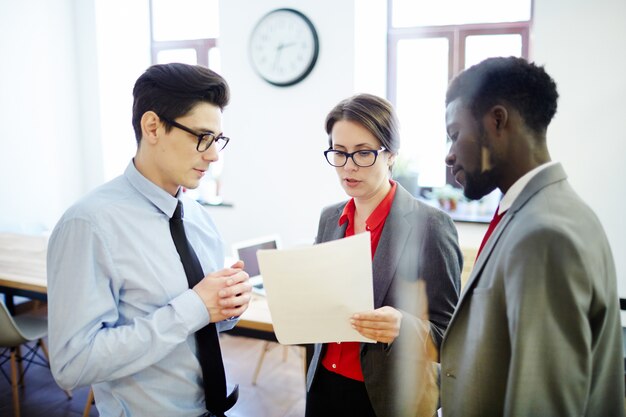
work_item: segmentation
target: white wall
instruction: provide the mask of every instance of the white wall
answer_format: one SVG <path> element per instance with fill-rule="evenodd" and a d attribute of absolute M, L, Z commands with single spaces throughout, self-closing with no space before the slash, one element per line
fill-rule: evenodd
<path fill-rule="evenodd" d="M 553 159 L 563 162 L 572 185 L 597 213 L 607 232 L 613 251 L 618 273 L 619 291 L 622 297 L 626 296 L 626 224 L 624 212 L 626 205 L 626 165 L 623 161 L 626 151 L 626 78 L 624 74 L 626 66 L 626 1 L 622 0 L 535 0 L 535 15 L 533 33 L 533 57 L 539 64 L 545 64 L 546 69 L 556 80 L 560 94 L 559 107 L 557 114 L 548 132 L 548 143 Z"/>
<path fill-rule="evenodd" d="M 69 202 L 73 201 L 84 192 L 84 159 L 82 155 L 81 121 L 79 109 L 79 82 L 75 41 L 74 0 L 24 0 L 20 1 L 0 0 L 0 50 L 2 63 L 0 67 L 0 124 L 2 131 L 0 138 L 0 192 L 2 196 L 0 207 L 0 230 L 8 231 L 39 232 L 52 226 Z"/>
<path fill-rule="evenodd" d="M 224 114 L 224 131 L 232 140 L 224 154 L 225 161 L 222 195 L 225 201 L 235 203 L 235 208 L 215 208 L 211 209 L 227 242 L 231 242 L 278 232 L 287 246 L 313 242 L 317 229 L 317 222 L 322 207 L 344 198 L 333 169 L 325 162 L 322 152 L 327 148 L 327 137 L 323 127 L 326 114 L 340 100 L 354 93 L 354 1 L 321 0 L 313 2 L 265 0 L 261 1 L 227 0 L 220 3 L 221 30 L 219 44 L 222 55 L 222 71 L 232 89 L 232 99 Z M 302 83 L 286 88 L 275 87 L 263 81 L 251 68 L 248 57 L 248 38 L 258 19 L 271 10 L 280 7 L 293 7 L 307 15 L 315 25 L 319 35 L 320 47 L 318 62 L 310 75 Z"/>
<path fill-rule="evenodd" d="M 76 55 L 76 68 L 77 76 L 75 85 L 78 90 L 78 98 L 79 104 L 76 115 L 79 121 L 79 140 L 82 154 L 80 158 L 84 161 L 82 168 L 83 188 L 81 192 L 87 192 L 102 183 L 104 170 L 103 163 L 103 143 L 101 133 L 101 125 L 106 121 L 101 120 L 100 92 L 99 83 L 100 72 L 98 68 L 98 52 L 97 34 L 94 28 L 96 24 L 96 12 L 93 1 L 73 0 L 73 11 L 72 16 L 75 24 L 72 41 L 75 45 Z M 65 203 L 71 204 L 72 200 Z"/>
<path fill-rule="evenodd" d="M 120 175 L 136 152 L 137 147 L 131 121 L 133 99 L 132 92 L 136 79 L 151 65 L 150 50 L 150 24 L 148 1 L 106 0 L 75 0 L 95 5 L 95 36 L 97 56 L 97 68 L 98 76 L 92 88 L 99 92 L 95 97 L 99 110 L 101 142 L 100 155 L 102 162 L 100 180 L 109 180 Z"/>

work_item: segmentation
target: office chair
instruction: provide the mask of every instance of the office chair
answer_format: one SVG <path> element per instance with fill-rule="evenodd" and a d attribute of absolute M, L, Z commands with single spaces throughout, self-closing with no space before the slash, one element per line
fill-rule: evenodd
<path fill-rule="evenodd" d="M 47 334 L 47 319 L 28 315 L 21 315 L 11 316 L 4 303 L 0 301 L 0 366 L 10 360 L 11 377 L 7 376 L 1 368 L 3 374 L 11 384 L 13 397 L 14 417 L 20 417 L 20 407 L 18 386 L 23 386 L 24 375 L 32 363 L 33 364 L 49 367 L 49 355 L 43 339 Z M 64 391 L 70 400 L 72 396 L 70 391 Z M 22 345 L 26 350 L 26 354 L 22 356 L 21 349 Z M 23 366 L 24 362 L 28 363 L 24 370 Z M 43 357 L 39 352 L 40 347 Z"/>
<path fill-rule="evenodd" d="M 94 389 L 90 388 L 87 399 L 86 403 L 82 416 L 85 417 L 89 417 L 91 408 L 94 403 L 94 395 L 93 390 Z"/>
<path fill-rule="evenodd" d="M 273 342 L 268 341 L 264 341 L 263 345 L 263 349 L 256 366 L 253 376 L 252 381 L 252 385 L 257 385 L 257 380 L 265 357 L 268 351 L 281 344 Z M 283 345 L 283 353 L 282 358 L 283 362 L 286 362 L 290 345 Z M 303 363 L 304 374 L 306 378 L 307 368 L 308 364 L 306 354 L 302 355 Z M 299 350 L 305 346 L 292 346 Z"/>

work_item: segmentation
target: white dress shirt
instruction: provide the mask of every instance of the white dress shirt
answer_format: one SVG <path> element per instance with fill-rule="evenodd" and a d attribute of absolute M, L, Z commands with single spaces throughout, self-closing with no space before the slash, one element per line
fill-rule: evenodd
<path fill-rule="evenodd" d="M 502 198 L 499 205 L 498 214 L 500 214 L 506 211 L 511 207 L 513 203 L 533 177 L 543 170 L 559 162 L 552 161 L 543 164 L 539 166 L 528 172 L 521 177 L 511 186 L 507 192 Z"/>

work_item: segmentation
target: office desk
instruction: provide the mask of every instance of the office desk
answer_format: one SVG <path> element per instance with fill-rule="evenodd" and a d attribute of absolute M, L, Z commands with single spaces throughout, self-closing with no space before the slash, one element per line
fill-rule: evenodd
<path fill-rule="evenodd" d="M 269 309 L 266 298 L 260 294 L 253 293 L 248 309 L 242 315 L 236 326 L 228 332 L 229 334 L 256 338 L 264 340 L 277 342 L 272 323 Z"/>
<path fill-rule="evenodd" d="M 265 296 L 253 293 L 248 309 L 242 315 L 236 326 L 232 329 L 226 332 L 231 335 L 249 337 L 264 340 L 267 342 L 274 342 L 278 343 L 273 327 L 269 307 Z M 312 359 L 314 351 L 313 345 L 308 344 L 306 345 L 299 345 L 305 348 L 305 354 L 303 358 L 303 367 L 305 378 L 306 378 L 308 367 Z M 255 385 L 266 352 L 269 350 L 268 343 L 264 344 L 263 351 L 256 366 L 253 378 L 253 385 Z"/>
<path fill-rule="evenodd" d="M 6 295 L 6 303 L 9 310 L 14 310 L 13 296 L 23 296 L 46 301 L 47 297 L 46 259 L 48 240 L 48 236 L 38 236 L 7 233 L 0 233 L 0 291 Z M 277 341 L 274 333 L 269 310 L 265 297 L 254 293 L 249 309 L 244 313 L 235 330 L 230 333 L 245 335 L 266 340 Z"/>
<path fill-rule="evenodd" d="M 25 235 L 6 233 L 0 233 L 0 292 L 4 293 L 7 307 L 13 315 L 15 311 L 13 296 L 22 296 L 45 301 L 47 297 L 46 257 L 48 237 L 39 235 Z"/>
<path fill-rule="evenodd" d="M 226 333 L 233 335 L 249 337 L 274 342 L 278 342 L 274 332 L 269 308 L 266 297 L 253 292 L 249 307 L 242 315 L 239 321 L 235 327 Z M 313 344 L 300 345 L 305 348 L 304 367 L 304 374 L 306 375 L 307 370 L 312 358 L 314 351 Z M 254 374 L 257 375 L 259 370 L 260 365 L 257 365 L 257 369 Z"/>
<path fill-rule="evenodd" d="M 6 304 L 11 314 L 15 314 L 14 296 L 22 296 L 47 302 L 46 256 L 48 241 L 48 236 L 36 236 L 5 233 L 0 233 L 0 292 L 5 294 Z M 244 313 L 236 326 L 228 334 L 250 337 L 270 341 L 277 342 L 272 323 L 269 308 L 265 297 L 253 293 L 249 308 Z M 307 357 L 312 356 L 312 349 L 307 346 Z"/>
<path fill-rule="evenodd" d="M 0 292 L 5 294 L 7 308 L 13 313 L 15 308 L 13 296 L 21 296 L 46 301 L 47 297 L 46 257 L 48 240 L 48 236 L 36 236 L 5 233 L 0 233 Z M 243 315 L 236 328 L 230 331 L 231 333 L 271 341 L 277 341 L 274 333 L 269 310 L 265 297 L 254 294 L 249 308 Z"/>

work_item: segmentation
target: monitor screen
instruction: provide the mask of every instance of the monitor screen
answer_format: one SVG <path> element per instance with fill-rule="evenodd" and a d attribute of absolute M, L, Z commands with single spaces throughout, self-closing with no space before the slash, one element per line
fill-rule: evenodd
<path fill-rule="evenodd" d="M 244 269 L 250 277 L 258 276 L 260 273 L 256 252 L 261 249 L 278 249 L 277 240 L 273 239 L 271 240 L 263 241 L 245 246 L 236 246 L 236 256 L 244 262 Z"/>

